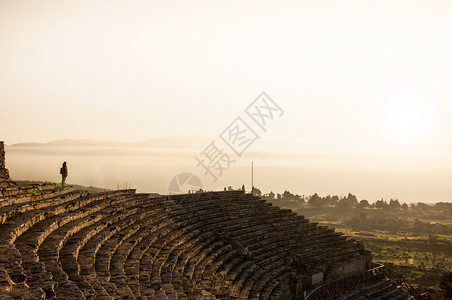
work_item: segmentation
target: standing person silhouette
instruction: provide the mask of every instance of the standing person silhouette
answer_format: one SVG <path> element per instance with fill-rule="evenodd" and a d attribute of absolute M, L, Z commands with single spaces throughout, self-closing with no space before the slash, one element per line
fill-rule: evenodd
<path fill-rule="evenodd" d="M 64 187 L 65 181 L 68 175 L 68 171 L 67 164 L 65 161 L 60 169 L 60 173 L 62 176 L 62 185 L 60 186 Z"/>

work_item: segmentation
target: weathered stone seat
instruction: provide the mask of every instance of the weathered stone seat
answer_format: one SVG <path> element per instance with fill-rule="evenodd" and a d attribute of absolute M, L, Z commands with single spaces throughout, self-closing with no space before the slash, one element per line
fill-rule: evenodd
<path fill-rule="evenodd" d="M 77 259 L 80 266 L 80 275 L 83 275 L 93 288 L 97 291 L 96 295 L 101 291 L 106 293 L 98 279 L 94 274 L 96 274 L 94 265 L 99 249 L 104 246 L 105 243 L 113 239 L 117 242 L 119 247 L 121 241 L 118 236 L 126 237 L 129 236 L 123 244 L 130 245 L 130 239 L 141 239 L 137 234 L 142 235 L 149 231 L 149 226 L 158 220 L 157 215 L 159 211 L 150 209 L 145 212 L 138 215 L 132 215 L 126 218 L 122 218 L 119 222 L 110 224 L 103 230 L 87 241 L 85 245 L 81 248 Z M 114 265 L 121 265 L 122 261 L 112 262 L 112 256 L 109 261 L 105 261 L 110 267 Z M 112 254 L 115 255 L 116 251 Z"/>
<path fill-rule="evenodd" d="M 409 299 L 409 296 L 396 287 L 392 282 L 386 279 L 382 279 L 373 284 L 361 286 L 347 294 L 335 298 L 335 300 L 362 299 Z"/>
<path fill-rule="evenodd" d="M 19 186 L 15 185 L 7 187 L 0 188 L 0 197 L 13 196 L 17 196 L 17 195 L 34 193 L 44 191 L 50 190 L 54 190 L 56 188 L 56 184 L 54 183 L 44 183 L 40 184 L 33 184 L 25 186 Z"/>
<path fill-rule="evenodd" d="M 38 223 L 32 230 L 28 236 L 32 237 L 34 232 L 39 241 L 37 244 L 39 248 L 35 250 L 29 249 L 38 253 L 40 262 L 44 263 L 47 270 L 49 270 L 49 265 L 54 268 L 52 274 L 53 278 L 62 278 L 64 279 L 68 276 L 63 272 L 61 272 L 58 262 L 58 252 L 65 239 L 66 234 L 74 223 L 82 221 L 84 216 L 90 215 L 90 208 L 97 210 L 103 207 L 107 207 L 111 200 L 106 199 L 106 195 L 98 195 L 94 197 L 86 197 L 80 198 L 76 204 L 68 206 L 72 209 L 62 214 L 55 215 Z M 38 281 L 30 284 L 37 286 L 40 286 L 42 282 Z M 56 276 L 55 272 L 59 272 L 60 277 Z M 73 222 L 73 223 L 68 225 L 66 224 Z"/>

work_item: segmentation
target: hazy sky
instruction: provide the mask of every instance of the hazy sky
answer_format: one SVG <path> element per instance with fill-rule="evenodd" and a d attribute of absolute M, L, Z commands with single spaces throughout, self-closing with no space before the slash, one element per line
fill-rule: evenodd
<path fill-rule="evenodd" d="M 452 143 L 452 37 L 452 1 L 325 1 L 96 1 L 2 1 L 0 6 L 0 139 L 9 144 L 28 141 L 44 142 L 63 138 L 126 141 L 136 141 L 168 136 L 195 136 L 215 137 L 263 90 L 286 111 L 262 137 L 266 144 L 280 144 L 283 152 L 389 156 L 420 157 L 418 162 L 434 173 L 450 175 Z"/>

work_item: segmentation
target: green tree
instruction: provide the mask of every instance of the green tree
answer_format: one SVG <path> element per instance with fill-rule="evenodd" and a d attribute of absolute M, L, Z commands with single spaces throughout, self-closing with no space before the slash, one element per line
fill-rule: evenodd
<path fill-rule="evenodd" d="M 390 208 L 397 209 L 401 207 L 401 205 L 397 199 L 393 200 L 394 199 L 390 199 L 389 206 Z"/>
<path fill-rule="evenodd" d="M 322 200 L 316 192 L 315 194 L 311 196 L 308 202 L 311 206 L 318 207 L 322 207 Z"/>
<path fill-rule="evenodd" d="M 336 195 L 335 195 L 331 197 L 331 201 L 330 204 L 334 206 L 335 204 L 336 206 L 339 200 L 339 197 Z"/>
<path fill-rule="evenodd" d="M 262 194 L 262 193 L 258 188 L 252 187 L 252 195 L 259 196 L 259 198 Z"/>
<path fill-rule="evenodd" d="M 358 203 L 357 207 L 361 209 L 369 207 L 370 204 L 369 203 L 367 200 L 362 200 Z"/>
<path fill-rule="evenodd" d="M 375 207 L 379 209 L 383 209 L 387 207 L 388 205 L 386 201 L 382 199 L 377 201 L 376 200 Z"/>
<path fill-rule="evenodd" d="M 295 195 L 286 190 L 285 191 L 283 194 L 283 196 L 282 194 L 284 200 L 289 200 L 287 201 L 293 200 L 295 199 Z"/>
<path fill-rule="evenodd" d="M 358 203 L 357 197 L 356 196 L 351 194 L 350 192 L 347 197 L 347 199 L 349 203 L 352 207 L 356 207 Z"/>

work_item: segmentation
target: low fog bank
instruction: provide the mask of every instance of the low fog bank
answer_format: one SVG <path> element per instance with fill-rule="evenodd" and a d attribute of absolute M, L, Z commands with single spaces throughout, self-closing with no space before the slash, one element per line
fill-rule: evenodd
<path fill-rule="evenodd" d="M 187 172 L 195 174 L 202 182 L 203 188 L 210 190 L 221 190 L 228 185 L 238 189 L 243 183 L 249 191 L 251 184 L 250 163 L 254 160 L 255 170 L 255 185 L 264 193 L 270 192 L 281 193 L 287 190 L 300 195 L 310 195 L 316 193 L 320 195 L 346 195 L 350 192 L 356 195 L 359 200 L 365 199 L 372 202 L 382 198 L 388 199 L 393 198 L 405 202 L 452 202 L 452 176 L 448 175 L 441 160 L 427 160 L 416 157 L 399 158 L 395 157 L 357 156 L 346 155 L 338 156 L 324 154 L 318 155 L 268 151 L 263 147 L 248 152 L 242 157 L 230 157 L 234 160 L 228 170 L 224 170 L 215 183 L 212 178 L 202 167 L 198 167 L 195 159 L 207 144 L 205 139 L 198 139 L 183 147 L 169 143 L 138 143 L 130 144 L 107 142 L 101 144 L 82 142 L 77 143 L 65 142 L 42 144 L 19 144 L 6 147 L 7 153 L 7 166 L 13 179 L 20 180 L 35 180 L 60 181 L 59 169 L 63 161 L 67 161 L 69 168 L 68 183 L 112 189 L 124 186 L 125 181 L 140 192 L 168 193 L 168 186 L 172 178 L 180 173 Z"/>

